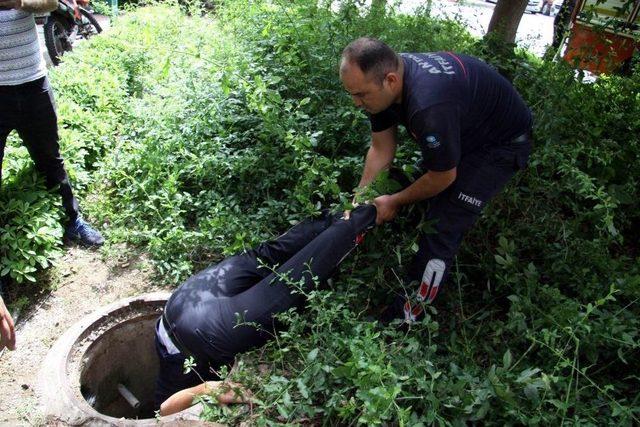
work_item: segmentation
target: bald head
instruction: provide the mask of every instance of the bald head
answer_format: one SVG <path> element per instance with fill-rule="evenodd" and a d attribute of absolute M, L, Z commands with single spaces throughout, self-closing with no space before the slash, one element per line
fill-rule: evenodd
<path fill-rule="evenodd" d="M 397 71 L 399 64 L 399 60 L 398 56 L 391 48 L 381 41 L 377 39 L 368 37 L 362 37 L 351 42 L 343 51 L 340 72 L 342 74 L 350 67 L 355 65 L 361 70 L 363 74 L 375 81 L 377 84 L 381 84 L 385 77 L 388 73 Z"/>

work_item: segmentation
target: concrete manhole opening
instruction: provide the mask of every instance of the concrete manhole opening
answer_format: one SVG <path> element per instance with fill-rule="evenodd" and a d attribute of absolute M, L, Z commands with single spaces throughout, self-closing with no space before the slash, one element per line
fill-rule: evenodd
<path fill-rule="evenodd" d="M 136 419 L 154 417 L 154 400 L 155 382 L 159 364 L 154 345 L 155 327 L 158 315 L 155 311 L 149 314 L 143 309 L 141 314 L 123 322 L 99 335 L 85 351 L 80 366 L 80 390 L 83 398 L 97 411 L 110 417 Z"/>
<path fill-rule="evenodd" d="M 155 348 L 155 325 L 169 296 L 165 291 L 122 300 L 100 309 L 77 322 L 59 338 L 49 352 L 41 368 L 38 387 L 41 401 L 48 424 L 82 426 L 142 426 L 175 425 L 176 421 L 198 422 L 202 407 L 197 406 L 173 415 L 156 420 L 154 410 L 154 392 L 159 363 Z"/>

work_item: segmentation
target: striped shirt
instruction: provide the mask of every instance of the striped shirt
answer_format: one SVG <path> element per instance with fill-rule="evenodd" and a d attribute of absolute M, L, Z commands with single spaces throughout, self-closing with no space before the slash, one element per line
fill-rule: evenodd
<path fill-rule="evenodd" d="M 13 86 L 33 81 L 46 75 L 46 65 L 40 49 L 34 15 L 30 13 L 13 9 L 0 11 L 0 86 Z"/>

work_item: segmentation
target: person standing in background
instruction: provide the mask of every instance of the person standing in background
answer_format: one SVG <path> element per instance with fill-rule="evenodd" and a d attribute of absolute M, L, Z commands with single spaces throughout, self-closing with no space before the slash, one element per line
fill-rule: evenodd
<path fill-rule="evenodd" d="M 553 0 L 543 0 L 541 5 L 540 12 L 541 13 L 547 16 L 549 16 L 551 13 L 551 9 L 553 6 Z M 546 12 L 544 12 L 545 10 L 545 6 L 546 8 Z"/>
<path fill-rule="evenodd" d="M 60 152 L 56 109 L 52 91 L 46 76 L 47 72 L 37 35 L 34 13 L 45 13 L 56 9 L 58 4 L 57 0 L 0 0 L 0 187 L 2 176 L 2 163 L 6 141 L 10 132 L 16 129 L 35 164 L 37 171 L 44 176 L 48 188 L 58 187 L 67 220 L 64 233 L 65 239 L 78 242 L 87 246 L 99 246 L 105 243 L 101 233 L 84 221 L 79 212 L 78 203 L 73 194 L 71 185 Z M 0 328 L 2 332 L 2 344 L 11 343 L 10 335 L 5 335 L 5 331 L 14 330 L 11 318 L 2 303 L 4 311 L 0 313 Z M 0 286 L 6 281 L 0 276 Z"/>
<path fill-rule="evenodd" d="M 100 246 L 105 241 L 100 233 L 82 219 L 79 212 L 78 203 L 73 194 L 60 152 L 56 110 L 52 91 L 46 76 L 46 68 L 38 40 L 35 22 L 34 13 L 46 12 L 56 9 L 58 0 L 0 0 L 0 183 L 1 181 L 1 165 L 7 137 L 12 130 L 16 130 L 27 148 L 35 164 L 37 170 L 45 177 L 48 189 L 58 186 L 68 221 L 65 230 L 65 239 L 76 241 L 88 246 Z"/>

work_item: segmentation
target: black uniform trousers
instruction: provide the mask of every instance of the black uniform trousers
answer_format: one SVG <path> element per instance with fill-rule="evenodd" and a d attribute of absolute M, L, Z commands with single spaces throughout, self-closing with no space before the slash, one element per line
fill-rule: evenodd
<path fill-rule="evenodd" d="M 185 281 L 172 295 L 167 303 L 162 320 L 172 342 L 181 352 L 170 356 L 163 344 L 156 340 L 161 365 L 156 390 L 156 401 L 158 405 L 176 391 L 195 385 L 201 380 L 196 374 L 182 374 L 182 366 L 186 356 L 193 356 L 197 364 L 196 371 L 204 379 L 215 379 L 210 370 L 232 364 L 236 354 L 261 346 L 271 338 L 278 326 L 273 317 L 278 313 L 303 306 L 305 302 L 303 293 L 312 290 L 318 284 L 326 283 L 342 260 L 361 242 L 361 235 L 375 225 L 376 211 L 375 206 L 369 205 L 354 209 L 349 220 L 342 220 L 342 213 L 334 215 L 327 213 L 317 219 L 303 221 L 275 240 L 266 242 L 253 249 L 226 259 L 198 273 Z"/>
<path fill-rule="evenodd" d="M 7 137 L 12 130 L 16 130 L 28 150 L 37 170 L 45 177 L 47 188 L 58 186 L 64 209 L 69 220 L 74 222 L 78 215 L 78 204 L 73 194 L 60 152 L 57 124 L 57 118 L 52 90 L 46 76 L 34 81 L 14 86 L 0 86 L 0 183 L 3 156 Z"/>
<path fill-rule="evenodd" d="M 426 234 L 421 237 L 418 251 L 407 271 L 405 289 L 397 294 L 392 304 L 383 315 L 382 321 L 388 321 L 394 318 L 403 318 L 408 322 L 416 320 L 423 313 L 423 305 L 433 302 L 447 278 L 451 265 L 466 232 L 475 224 L 484 208 L 494 196 L 500 192 L 517 171 L 526 167 L 531 149 L 530 135 L 526 133 L 516 141 L 510 141 L 503 144 L 487 144 L 462 158 L 457 168 L 457 177 L 453 184 L 444 191 L 433 198 L 421 204 L 426 211 L 426 219 L 434 222 L 435 233 Z"/>

